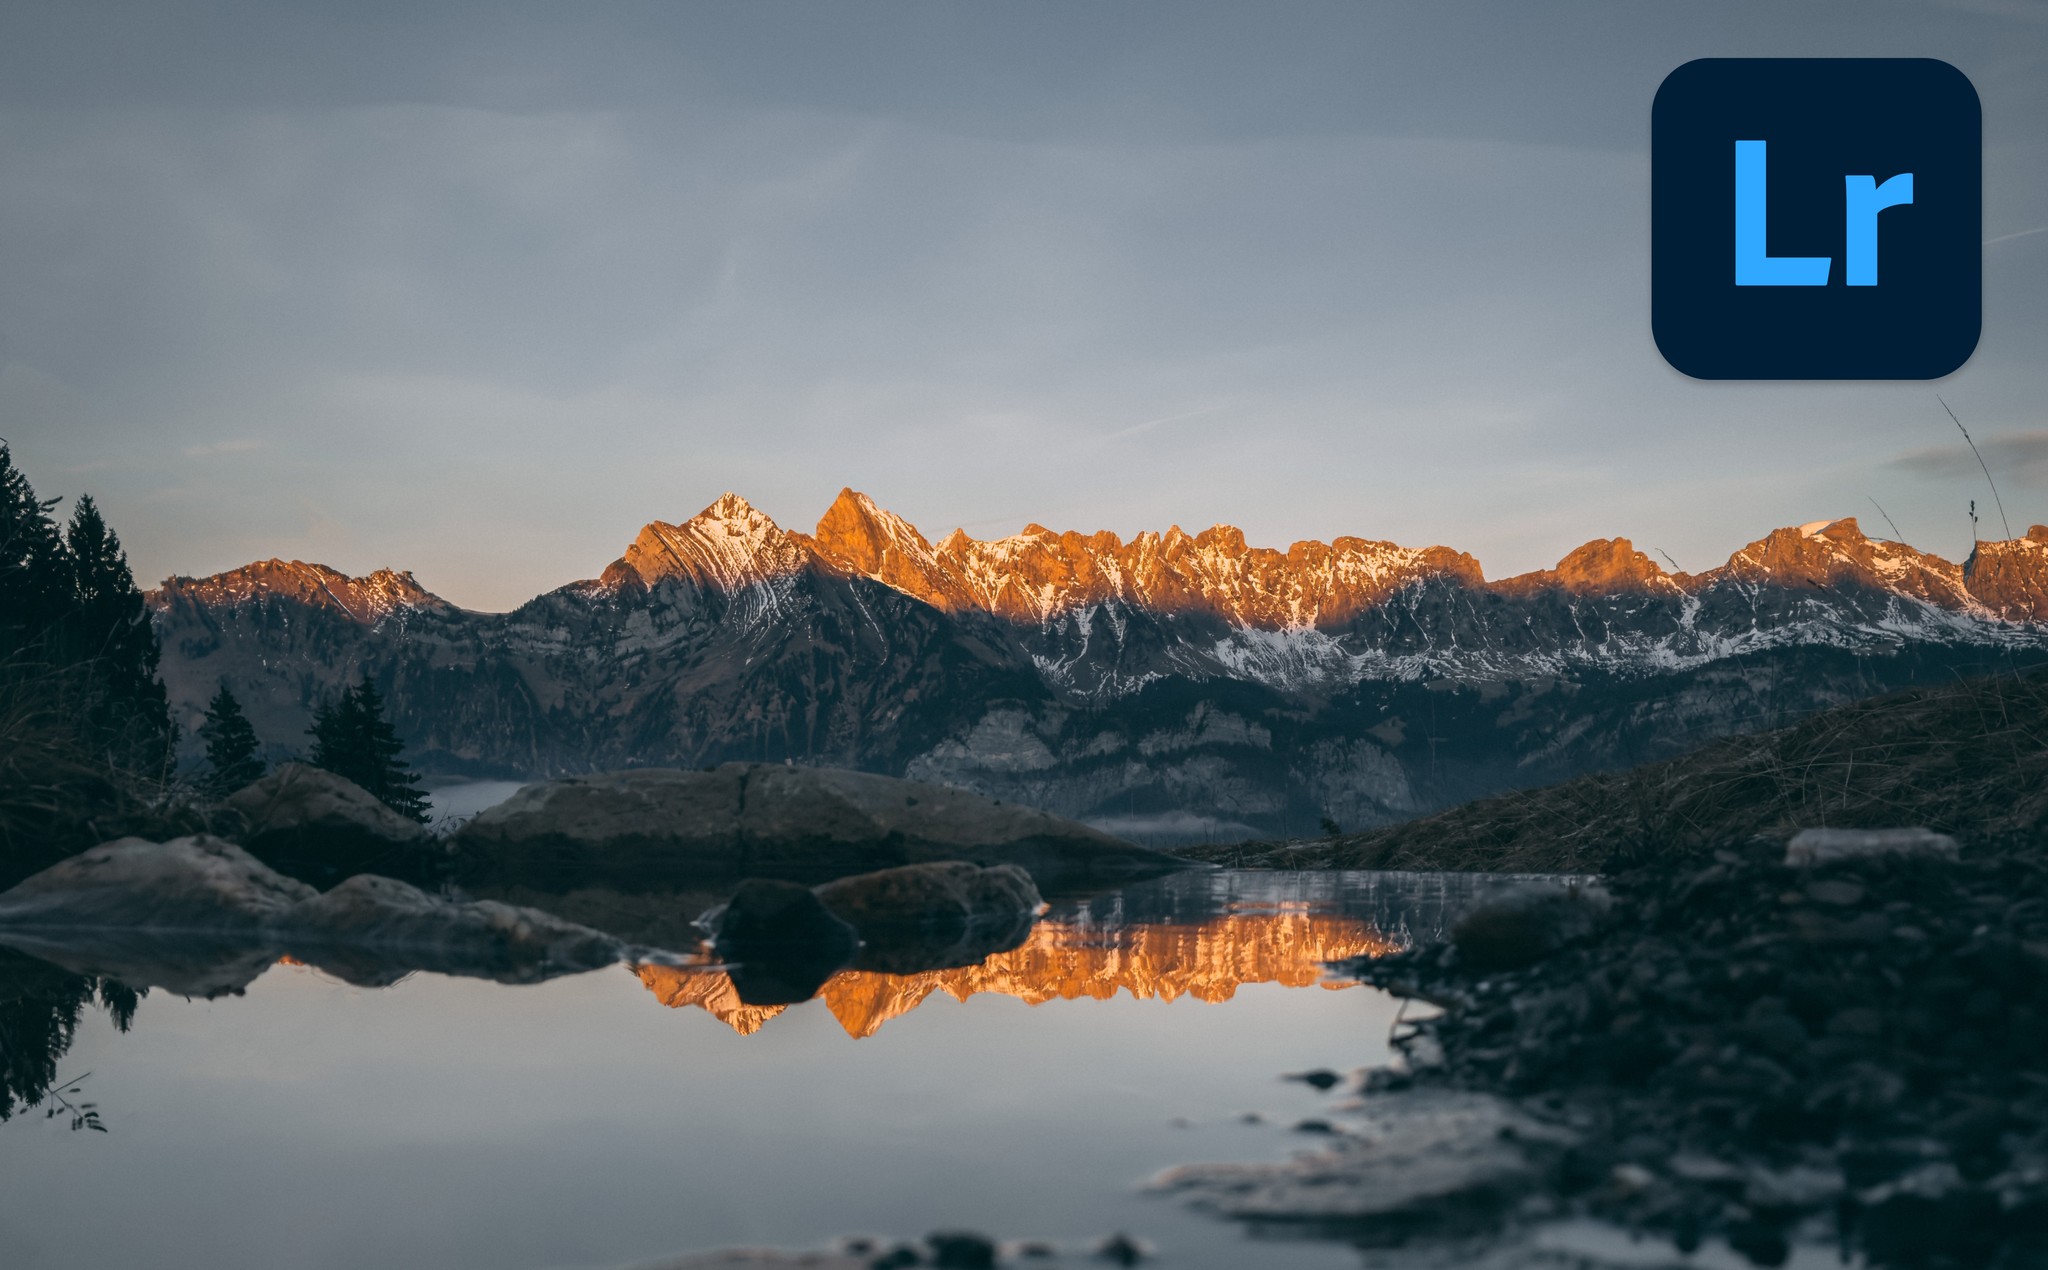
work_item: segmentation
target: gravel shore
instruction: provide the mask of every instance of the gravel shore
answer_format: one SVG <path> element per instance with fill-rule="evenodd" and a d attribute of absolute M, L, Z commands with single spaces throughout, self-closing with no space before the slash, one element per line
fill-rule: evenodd
<path fill-rule="evenodd" d="M 1355 977 L 1443 1008 L 1399 1039 L 1408 1064 L 1367 1077 L 1367 1102 L 1445 1091 L 1490 1096 L 1563 1135 L 1529 1152 L 1535 1208 L 1595 1218 L 1666 1237 L 1682 1250 L 1722 1241 L 1758 1265 L 1780 1265 L 1796 1248 L 1827 1244 L 1881 1266 L 2033 1268 L 2048 1265 L 2048 852 L 2038 840 L 2011 840 L 1948 853 L 1936 834 L 1793 853 L 1781 838 L 1633 868 L 1584 891 L 1530 891 L 1469 915 L 1448 943 L 1346 966 Z"/>

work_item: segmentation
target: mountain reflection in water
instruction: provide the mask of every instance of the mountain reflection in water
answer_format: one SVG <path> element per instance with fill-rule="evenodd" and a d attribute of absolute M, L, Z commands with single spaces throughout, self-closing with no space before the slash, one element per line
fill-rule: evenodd
<path fill-rule="evenodd" d="M 1327 1113 L 1329 1097 L 1281 1073 L 1379 1063 L 1400 1004 L 1371 986 L 1325 992 L 1321 960 L 1426 941 L 1493 879 L 1468 876 L 1256 873 L 1200 870 L 1054 903 L 1026 942 L 972 966 L 903 975 L 843 973 L 826 984 L 823 1001 L 742 1014 L 728 978 L 705 971 L 613 968 L 518 985 L 430 972 L 367 988 L 273 957 L 241 994 L 202 1000 L 159 989 L 140 997 L 101 977 L 0 951 L 0 1045 L 10 1118 L 0 1124 L 0 1244 L 8 1270 L 262 1270 L 304 1264 L 407 1270 L 629 1270 L 723 1247 L 819 1248 L 852 1231 L 909 1239 L 942 1228 L 1053 1242 L 1071 1267 L 1112 1230 L 1146 1240 L 1174 1270 L 1341 1270 L 1358 1256 L 1340 1243 L 1277 1241 L 1137 1190 L 1141 1180 L 1193 1159 L 1273 1160 L 1305 1145 L 1287 1126 Z M 708 895 L 558 895 L 563 909 L 667 925 L 682 939 Z M 87 1073 L 107 1132 L 71 1132 L 42 1113 Z M 914 1008 L 943 993 L 961 1001 Z"/>
<path fill-rule="evenodd" d="M 1137 999 L 1227 1001 L 1245 984 L 1350 988 L 1350 982 L 1325 978 L 1325 964 L 1362 955 L 1384 955 L 1440 933 L 1446 914 L 1478 881 L 1454 876 L 1192 873 L 1140 884 L 1105 899 L 1056 902 L 1022 944 L 970 966 L 899 975 L 849 969 L 834 974 L 817 994 L 849 1037 L 870 1038 L 884 1025 L 940 993 L 962 1002 L 981 992 L 1013 997 L 1033 1006 L 1053 1000 L 1110 999 L 1122 991 Z M 650 965 L 634 967 L 640 979 L 664 1006 L 701 1008 L 743 1035 L 752 1035 L 790 1007 L 746 1003 L 729 975 L 716 969 Z"/>

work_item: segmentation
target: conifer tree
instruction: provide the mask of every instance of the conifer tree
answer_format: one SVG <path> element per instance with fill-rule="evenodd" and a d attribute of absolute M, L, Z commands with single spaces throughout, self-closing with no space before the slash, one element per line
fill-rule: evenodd
<path fill-rule="evenodd" d="M 70 577 L 63 544 L 50 512 L 59 500 L 39 500 L 23 473 L 14 464 L 9 446 L 0 441 L 0 663 L 50 660 L 53 651 L 47 647 L 48 637 L 70 604 Z"/>
<path fill-rule="evenodd" d="M 205 783 L 208 793 L 216 797 L 224 797 L 260 779 L 267 769 L 259 754 L 259 742 L 252 726 L 226 683 L 222 681 L 210 703 L 199 731 L 205 745 L 209 771 Z"/>
<path fill-rule="evenodd" d="M 64 621 L 69 660 L 83 666 L 88 687 L 88 712 L 97 741 L 122 765 L 144 771 L 160 768 L 168 754 L 171 729 L 166 693 L 158 674 L 161 646 L 119 539 L 104 520 L 88 494 L 78 499 L 65 534 L 65 559 L 71 575 L 70 606 Z"/>
<path fill-rule="evenodd" d="M 385 719 L 382 699 L 366 671 L 357 686 L 344 690 L 338 701 L 318 709 L 310 732 L 316 742 L 310 762 L 356 783 L 392 809 L 422 824 L 427 821 L 427 802 L 408 765 L 398 757 L 403 747 L 392 725 Z"/>

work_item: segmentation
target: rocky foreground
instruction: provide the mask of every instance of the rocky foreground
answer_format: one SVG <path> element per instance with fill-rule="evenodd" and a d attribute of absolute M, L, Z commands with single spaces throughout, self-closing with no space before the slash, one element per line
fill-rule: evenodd
<path fill-rule="evenodd" d="M 1395 1039 L 1406 1063 L 1367 1076 L 1362 1120 L 1325 1151 L 1278 1167 L 1203 1167 L 1170 1174 L 1161 1185 L 1243 1220 L 1326 1225 L 1370 1246 L 1405 1248 L 1394 1264 L 1586 1264 L 1543 1247 L 1543 1233 L 1591 1217 L 1667 1238 L 1674 1253 L 1722 1241 L 1758 1265 L 1780 1265 L 1801 1247 L 1840 1249 L 1880 1266 L 2032 1268 L 2048 1264 L 2048 853 L 2031 840 L 1956 852 L 1953 840 L 1923 831 L 1821 831 L 1628 870 L 1593 888 L 1533 890 L 1468 915 L 1448 943 L 1347 966 L 1351 974 L 1442 1010 Z"/>

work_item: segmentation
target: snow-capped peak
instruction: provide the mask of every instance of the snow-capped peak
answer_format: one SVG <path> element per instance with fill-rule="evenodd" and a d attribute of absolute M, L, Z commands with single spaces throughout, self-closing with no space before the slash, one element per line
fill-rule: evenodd
<path fill-rule="evenodd" d="M 796 573 L 810 563 L 810 556 L 798 536 L 788 533 L 738 495 L 728 492 L 681 525 L 655 521 L 645 526 L 620 561 L 648 586 L 666 578 L 684 578 L 731 594 L 751 584 Z"/>

